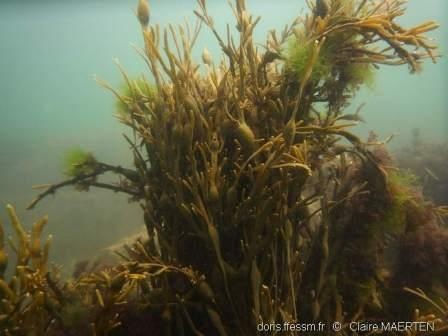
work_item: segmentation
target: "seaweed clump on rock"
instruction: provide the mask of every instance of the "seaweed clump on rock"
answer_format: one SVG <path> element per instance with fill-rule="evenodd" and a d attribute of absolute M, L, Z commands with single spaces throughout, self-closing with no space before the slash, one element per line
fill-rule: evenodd
<path fill-rule="evenodd" d="M 236 20 L 236 32 L 223 37 L 218 32 L 204 0 L 198 0 L 197 24 L 162 29 L 157 25 L 150 25 L 149 4 L 141 0 L 137 9 L 145 47 L 139 51 L 151 72 L 151 81 L 130 79 L 120 66 L 127 89 L 119 91 L 100 80 L 118 99 L 118 119 L 130 128 L 134 137 L 126 137 L 135 160 L 132 170 L 91 160 L 89 172 L 81 171 L 70 179 L 50 186 L 31 203 L 31 208 L 47 195 L 66 185 L 103 188 L 126 193 L 142 207 L 148 238 L 126 248 L 123 263 L 100 273 L 87 273 L 77 280 L 74 293 L 85 295 L 95 317 L 89 326 L 99 333 L 112 335 L 138 329 L 142 316 L 152 316 L 166 335 L 252 335 L 263 325 L 281 325 L 285 322 L 336 321 L 349 321 L 390 318 L 387 307 L 403 293 L 388 296 L 393 266 L 386 265 L 385 244 L 388 236 L 404 234 L 410 224 L 405 214 L 417 201 L 393 179 L 392 171 L 380 153 L 349 131 L 357 117 L 344 112 L 360 85 L 368 83 L 375 69 L 382 65 L 408 65 L 410 72 L 418 72 L 425 57 L 437 60 L 436 46 L 430 44 L 425 34 L 438 26 L 430 21 L 406 30 L 395 19 L 404 14 L 405 1 L 316 1 L 326 9 L 311 5 L 311 13 L 295 20 L 280 32 L 270 31 L 263 52 L 254 45 L 253 32 L 259 20 L 249 13 L 244 0 L 236 0 L 232 7 Z M 205 49 L 202 57 L 205 75 L 192 57 L 192 50 L 202 25 L 213 33 L 225 57 L 218 63 Z M 98 182 L 101 175 L 111 172 L 119 176 L 117 184 Z"/>

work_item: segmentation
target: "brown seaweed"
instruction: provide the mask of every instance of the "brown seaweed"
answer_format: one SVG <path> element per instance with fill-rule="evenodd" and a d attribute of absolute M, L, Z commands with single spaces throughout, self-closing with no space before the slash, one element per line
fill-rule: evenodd
<path fill-rule="evenodd" d="M 389 235 L 402 236 L 414 223 L 405 216 L 419 202 L 392 172 L 377 150 L 350 132 L 353 123 L 345 123 L 345 109 L 360 86 L 366 82 L 369 72 L 383 65 L 407 65 L 411 73 L 420 71 L 424 58 L 437 59 L 437 49 L 424 34 L 438 27 L 432 20 L 406 29 L 395 20 L 404 14 L 405 1 L 319 1 L 304 18 L 297 18 L 280 33 L 270 32 L 263 50 L 256 46 L 252 34 L 260 19 L 250 15 L 244 0 L 236 0 L 232 5 L 238 31 L 221 36 L 216 29 L 205 0 L 198 0 L 196 25 L 170 26 L 164 29 L 150 23 L 148 2 L 139 0 L 137 14 L 141 24 L 144 47 L 138 51 L 149 68 L 151 80 L 130 78 L 120 65 L 127 90 L 119 91 L 100 80 L 100 84 L 112 91 L 118 101 L 118 119 L 132 130 L 133 137 L 126 137 L 134 157 L 134 168 L 126 169 L 94 160 L 68 180 L 51 185 L 30 204 L 31 208 L 48 195 L 67 185 L 104 188 L 129 194 L 142 207 L 148 238 L 125 248 L 124 263 L 102 272 L 85 273 L 70 285 L 70 290 L 90 320 L 88 327 L 96 334 L 106 334 L 120 329 L 121 317 L 135 309 L 142 314 L 150 313 L 157 317 L 166 335 L 253 335 L 260 324 L 305 321 L 340 321 L 346 329 L 346 322 L 373 318 L 390 319 L 386 307 L 403 294 L 390 297 L 384 288 L 393 282 L 383 275 L 386 242 Z M 216 63 L 207 51 L 203 52 L 204 75 L 192 56 L 192 49 L 203 25 L 213 33 L 226 59 Z M 120 175 L 118 184 L 102 183 L 97 180 L 108 171 Z M 325 114 L 317 112 L 316 104 L 325 106 Z M 290 42 L 290 53 L 282 52 Z"/>

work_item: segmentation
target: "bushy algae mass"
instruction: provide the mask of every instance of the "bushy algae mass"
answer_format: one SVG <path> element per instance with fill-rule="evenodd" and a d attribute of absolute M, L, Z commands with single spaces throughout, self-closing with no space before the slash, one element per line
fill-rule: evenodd
<path fill-rule="evenodd" d="M 49 186 L 30 204 L 29 208 L 64 186 L 73 185 L 84 191 L 95 186 L 127 194 L 142 207 L 148 237 L 124 248 L 122 263 L 101 270 L 78 272 L 77 277 L 65 283 L 54 274 L 29 265 L 26 257 L 13 278 L 1 282 L 3 301 L 0 326 L 10 334 L 26 334 L 30 325 L 35 335 L 51 334 L 134 335 L 255 335 L 260 323 L 307 322 L 342 322 L 342 334 L 351 334 L 346 322 L 370 320 L 436 321 L 437 333 L 446 333 L 448 306 L 437 298 L 446 296 L 447 233 L 443 222 L 447 209 L 426 203 L 408 175 L 396 168 L 383 143 L 373 135 L 365 142 L 349 131 L 361 116 L 344 112 L 360 85 L 369 83 L 376 68 L 382 65 L 406 65 L 411 73 L 420 71 L 424 58 L 437 59 L 437 49 L 424 34 L 438 27 L 432 20 L 406 29 L 395 20 L 403 14 L 406 1 L 327 0 L 310 3 L 310 12 L 287 25 L 281 32 L 269 31 L 264 48 L 256 47 L 252 34 L 259 20 L 249 13 L 244 0 L 235 0 L 232 5 L 237 31 L 228 30 L 224 37 L 218 33 L 204 0 L 198 0 L 197 23 L 165 28 L 150 24 L 150 6 L 145 0 L 140 0 L 136 12 L 142 28 L 144 48 L 138 51 L 149 68 L 151 80 L 130 78 L 120 66 L 126 87 L 118 91 L 101 81 L 117 98 L 117 118 L 131 129 L 133 136 L 125 136 L 135 161 L 132 169 L 104 163 L 84 150 L 76 155 L 69 179 Z M 192 49 L 201 28 L 211 30 L 223 52 L 223 60 L 217 61 L 204 49 L 201 66 L 192 59 Z M 104 173 L 118 174 L 118 183 L 100 182 Z M 29 239 L 21 230 L 21 253 L 27 255 Z M 20 275 L 21 269 L 37 274 L 36 278 Z M 412 278 L 413 267 L 417 268 L 420 276 Z M 18 280 L 32 285 L 17 287 Z M 427 241 L 438 243 L 429 249 Z M 426 277 L 428 269 L 438 270 Z"/>

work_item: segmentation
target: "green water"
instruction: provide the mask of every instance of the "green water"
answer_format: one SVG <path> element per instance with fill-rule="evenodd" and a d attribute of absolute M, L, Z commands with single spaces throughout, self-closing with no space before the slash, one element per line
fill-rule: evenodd
<path fill-rule="evenodd" d="M 125 141 L 120 135 L 124 130 L 113 117 L 114 105 L 113 96 L 98 86 L 93 79 L 94 73 L 117 87 L 120 83 L 120 76 L 113 62 L 114 57 L 133 75 L 145 71 L 144 64 L 131 45 L 141 46 L 140 28 L 134 14 L 135 1 L 102 0 L 78 1 L 26 1 L 0 0 L 0 204 L 13 203 L 27 224 L 42 214 L 50 214 L 49 230 L 54 236 L 52 259 L 69 267 L 77 260 L 93 254 L 123 236 L 140 230 L 143 225 L 138 206 L 127 202 L 126 197 L 97 190 L 86 193 L 79 193 L 69 189 L 60 190 L 56 196 L 45 199 L 32 212 L 24 209 L 37 192 L 31 190 L 31 185 L 58 181 L 64 178 L 61 172 L 61 160 L 65 150 L 79 145 L 94 152 L 101 161 L 131 165 L 131 159 Z M 378 73 L 374 90 L 362 90 L 351 109 L 363 102 L 368 103 L 362 113 L 368 123 L 358 126 L 357 132 L 363 136 L 373 129 L 382 137 L 398 134 L 393 143 L 396 147 L 408 141 L 411 129 L 418 127 L 426 137 L 437 141 L 448 138 L 448 60 L 445 56 L 436 66 L 427 61 L 423 74 L 409 76 L 405 68 L 384 68 Z M 254 14 L 263 16 L 255 35 L 261 43 L 268 29 L 281 28 L 301 12 L 304 1 L 268 0 L 248 0 L 248 6 Z M 431 34 L 439 43 L 442 53 L 448 53 L 448 2 L 444 0 L 410 0 L 408 13 L 401 22 L 407 25 L 430 19 L 441 22 L 441 29 Z M 166 24 L 194 18 L 192 11 L 196 6 L 193 0 L 162 1 L 151 1 L 152 23 Z M 214 16 L 219 31 L 224 31 L 226 22 L 234 22 L 226 1 L 209 1 L 209 11 Z M 195 51 L 198 58 L 205 46 L 216 56 L 219 51 L 212 35 L 204 29 Z M 5 219 L 5 212 L 1 209 L 0 218 Z"/>

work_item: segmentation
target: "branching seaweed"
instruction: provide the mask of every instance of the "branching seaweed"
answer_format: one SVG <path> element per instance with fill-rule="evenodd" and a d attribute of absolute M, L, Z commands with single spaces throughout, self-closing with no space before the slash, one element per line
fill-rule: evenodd
<path fill-rule="evenodd" d="M 103 273 L 83 276 L 74 288 L 87 296 L 90 305 L 104 315 L 96 315 L 104 330 L 119 323 L 119 318 L 109 314 L 111 305 L 118 304 L 136 293 L 138 303 L 159 313 L 165 324 L 166 335 L 178 335 L 190 329 L 195 335 L 253 335 L 259 323 L 277 323 L 297 321 L 343 321 L 385 317 L 381 310 L 387 302 L 382 289 L 387 285 L 387 279 L 381 275 L 383 242 L 391 231 L 389 225 L 376 225 L 384 220 L 395 196 L 390 179 L 390 169 L 368 144 L 349 131 L 360 116 L 344 114 L 345 108 L 361 84 L 369 82 L 374 69 L 382 65 L 408 65 L 411 73 L 419 71 L 425 58 L 437 59 L 437 51 L 425 34 L 438 25 L 430 22 L 404 29 L 395 20 L 404 13 L 405 1 L 360 1 L 340 0 L 318 1 L 303 19 L 297 18 L 281 32 L 270 32 L 263 50 L 254 44 L 253 33 L 260 18 L 250 15 L 244 0 L 235 0 L 231 6 L 236 20 L 236 34 L 228 28 L 224 37 L 218 32 L 204 0 L 198 0 L 197 23 L 162 28 L 151 24 L 148 2 L 141 0 L 136 13 L 141 24 L 144 47 L 138 51 L 149 68 L 151 79 L 132 80 L 119 65 L 126 88 L 118 91 L 100 79 L 100 84 L 113 92 L 118 102 L 119 120 L 130 128 L 134 137 L 126 137 L 134 158 L 133 170 L 89 160 L 89 172 L 78 168 L 71 171 L 71 179 L 49 186 L 30 204 L 30 209 L 46 196 L 67 185 L 107 188 L 129 194 L 142 207 L 149 240 L 127 248 L 127 262 Z M 204 50 L 201 65 L 195 62 L 191 53 L 203 25 L 213 33 L 225 57 L 221 62 L 214 62 L 209 52 Z M 116 185 L 99 183 L 96 179 L 108 171 L 120 175 L 120 181 Z M 323 103 L 327 108 L 325 116 L 318 114 L 316 106 Z M 85 154 L 79 167 L 86 167 Z"/>

